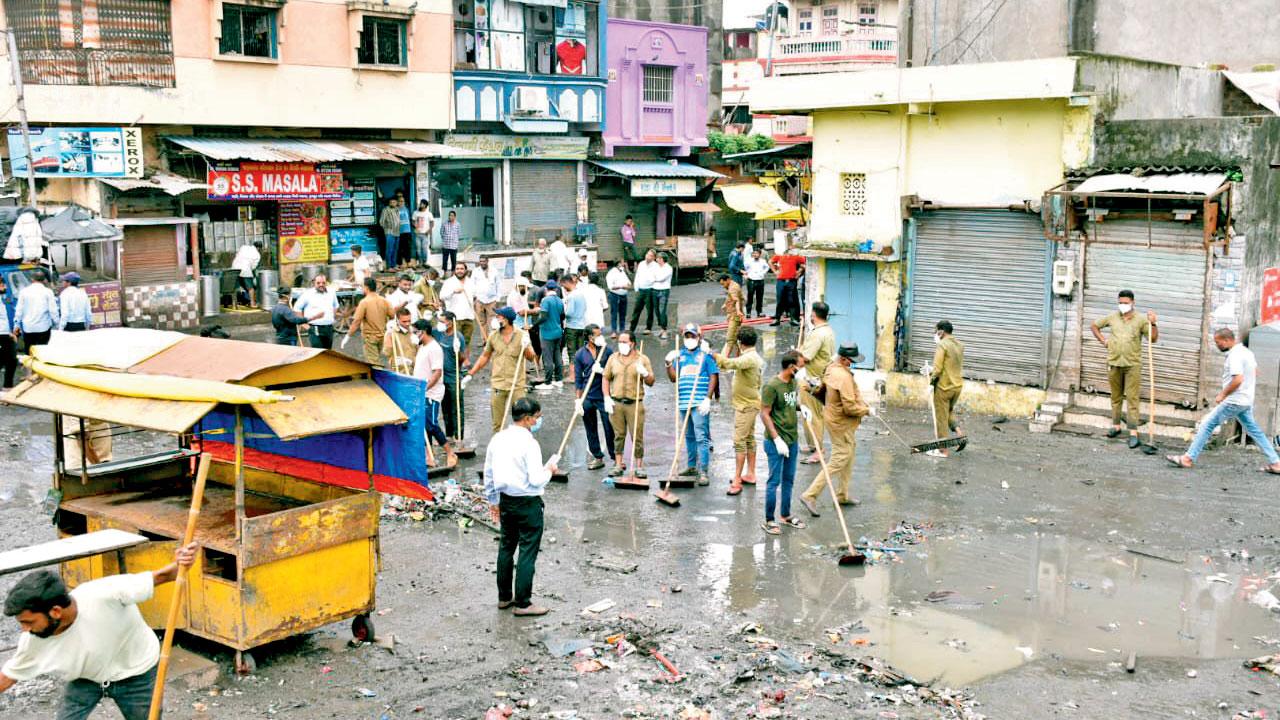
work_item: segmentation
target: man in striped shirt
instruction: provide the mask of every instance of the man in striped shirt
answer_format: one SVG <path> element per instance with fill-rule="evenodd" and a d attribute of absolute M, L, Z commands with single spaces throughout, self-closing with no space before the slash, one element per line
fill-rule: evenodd
<path fill-rule="evenodd" d="M 444 272 L 448 273 L 456 266 L 461 230 L 455 211 L 449 211 L 447 221 L 442 225 L 440 230 L 442 253 L 442 267 Z"/>
<path fill-rule="evenodd" d="M 669 380 L 677 384 L 678 402 L 677 406 L 682 424 L 687 411 L 692 408 L 685 430 L 685 439 L 688 467 L 679 474 L 683 476 L 696 476 L 699 486 L 709 485 L 708 471 L 710 462 L 710 423 L 711 397 L 718 383 L 718 367 L 705 340 L 701 336 L 699 328 L 695 323 L 688 323 L 683 329 L 683 346 L 681 350 L 674 350 L 666 356 L 666 367 Z"/>

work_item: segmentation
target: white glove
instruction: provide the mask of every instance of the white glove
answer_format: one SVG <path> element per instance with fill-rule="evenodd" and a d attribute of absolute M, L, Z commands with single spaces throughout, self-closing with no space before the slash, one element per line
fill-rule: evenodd
<path fill-rule="evenodd" d="M 700 350 L 705 353 L 710 353 L 710 347 L 708 341 L 704 339 L 700 344 Z"/>
<path fill-rule="evenodd" d="M 665 362 L 668 364 L 672 364 L 679 356 L 679 351 L 673 350 L 668 353 L 665 357 Z"/>
<path fill-rule="evenodd" d="M 698 406 L 698 412 L 703 415 L 709 414 L 711 407 L 711 401 L 709 397 L 704 398 Z"/>
<path fill-rule="evenodd" d="M 796 381 L 802 383 L 808 383 L 810 379 L 810 376 L 806 368 L 801 367 L 796 373 L 795 376 Z"/>
<path fill-rule="evenodd" d="M 465 389 L 467 385 L 470 381 L 472 377 L 470 374 L 464 374 L 461 380 L 461 387 Z"/>
<path fill-rule="evenodd" d="M 584 414 L 584 408 L 583 399 L 579 398 L 575 400 L 575 413 L 580 416 Z"/>
<path fill-rule="evenodd" d="M 642 364 L 637 363 L 635 367 L 635 372 L 639 378 L 644 378 L 648 377 L 649 373 L 648 369 Z"/>
<path fill-rule="evenodd" d="M 869 407 L 868 414 L 871 416 L 878 416 L 878 407 L 875 405 L 870 405 Z"/>
<path fill-rule="evenodd" d="M 931 375 L 933 370 L 932 365 L 926 364 L 920 368 L 920 375 L 927 377 Z"/>
<path fill-rule="evenodd" d="M 773 441 L 776 450 L 782 457 L 789 457 L 790 450 L 788 444 L 779 436 L 774 436 Z"/>
<path fill-rule="evenodd" d="M 805 380 L 810 388 L 815 389 L 821 385 L 822 381 L 819 377 L 810 376 Z"/>
<path fill-rule="evenodd" d="M 598 375 L 603 373 L 603 367 L 597 362 L 592 365 L 591 371 Z"/>
<path fill-rule="evenodd" d="M 813 417 L 811 409 L 806 406 L 802 405 L 798 407 L 802 416 L 806 422 L 812 422 Z"/>
<path fill-rule="evenodd" d="M 614 402 L 612 398 L 606 395 L 603 402 L 604 412 L 607 414 L 612 414 L 614 410 Z"/>
<path fill-rule="evenodd" d="M 459 337 L 455 335 L 452 342 L 452 348 L 455 353 L 460 352 L 461 346 L 461 341 Z"/>
<path fill-rule="evenodd" d="M 544 466 L 546 468 L 557 466 L 560 459 L 560 454 L 554 452 L 547 460 Z"/>
<path fill-rule="evenodd" d="M 524 333 L 522 336 L 522 350 L 530 347 L 531 343 L 528 333 Z"/>
<path fill-rule="evenodd" d="M 349 341 L 351 336 L 350 334 L 345 334 L 340 344 L 340 349 L 345 349 Z"/>

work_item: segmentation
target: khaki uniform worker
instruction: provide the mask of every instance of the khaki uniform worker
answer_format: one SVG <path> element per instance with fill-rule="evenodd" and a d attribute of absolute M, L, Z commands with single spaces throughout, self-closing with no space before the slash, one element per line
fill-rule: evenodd
<path fill-rule="evenodd" d="M 856 447 L 856 431 L 864 417 L 873 411 L 863 400 L 852 372 L 852 365 L 864 359 L 856 345 L 841 345 L 838 351 L 838 359 L 827 367 L 822 380 L 826 388 L 824 418 L 831 437 L 832 451 L 828 467 L 838 503 L 842 506 L 858 505 L 858 500 L 849 495 Z M 826 485 L 826 480 L 821 473 L 801 496 L 801 502 L 814 517 L 818 516 L 816 500 Z"/>
<path fill-rule="evenodd" d="M 813 429 L 817 439 L 811 455 L 802 461 L 806 464 L 819 463 L 819 452 L 825 433 L 825 427 L 822 403 L 813 396 L 814 386 L 823 378 L 828 367 L 836 353 L 837 345 L 834 332 L 827 322 L 830 307 L 824 302 L 815 302 L 812 306 L 810 318 L 811 328 L 799 350 L 806 360 L 806 364 L 799 375 L 801 391 L 801 406 L 809 408 L 813 416 Z M 806 441 L 812 440 L 805 432 Z"/>
<path fill-rule="evenodd" d="M 733 445 L 735 452 L 735 475 L 727 494 L 736 495 L 741 492 L 743 484 L 755 485 L 756 481 L 755 470 L 756 453 L 755 424 L 761 404 L 761 394 L 762 378 L 765 362 L 756 350 L 757 334 L 752 328 L 745 328 L 738 337 L 742 351 L 737 358 L 729 358 L 722 354 L 712 355 L 721 371 L 729 370 L 734 371 L 732 400 L 734 411 Z"/>
<path fill-rule="evenodd" d="M 495 435 L 501 430 L 509 398 L 518 399 L 525 396 L 527 383 L 524 370 L 535 358 L 527 333 L 514 327 L 515 312 L 511 308 L 505 307 L 498 310 L 499 328 L 489 334 L 482 353 L 470 370 L 462 376 L 461 385 L 464 389 L 472 377 L 492 361 L 493 365 L 490 382 L 491 390 L 491 413 L 492 431 Z M 525 363 L 518 362 L 523 355 Z"/>
<path fill-rule="evenodd" d="M 388 360 L 389 369 L 400 374 L 408 375 L 412 373 L 414 360 L 418 350 L 418 340 L 411 323 L 411 311 L 406 307 L 402 307 L 396 311 L 395 322 L 389 325 L 384 336 L 382 348 L 383 353 Z"/>
<path fill-rule="evenodd" d="M 720 284 L 726 291 L 724 310 L 727 320 L 727 334 L 724 349 L 724 354 L 731 357 L 739 353 L 738 339 L 739 333 L 744 316 L 744 302 L 742 289 L 739 283 L 735 282 L 729 274 L 720 274 L 719 279 Z"/>
<path fill-rule="evenodd" d="M 1121 290 L 1118 295 L 1118 309 L 1092 324 L 1091 330 L 1095 338 L 1107 347 L 1113 428 L 1106 434 L 1109 439 L 1121 434 L 1122 419 L 1129 431 L 1128 447 L 1138 448 L 1139 398 L 1142 376 L 1142 352 L 1143 338 L 1149 337 L 1154 344 L 1159 338 L 1156 313 L 1148 311 L 1145 317 L 1137 314 L 1134 309 L 1134 293 L 1130 290 Z M 1104 338 L 1101 328 L 1110 328 L 1110 338 Z"/>
<path fill-rule="evenodd" d="M 953 326 L 948 320 L 937 322 L 935 336 L 937 345 L 932 365 L 926 368 L 932 386 L 934 417 L 936 431 L 941 436 L 951 433 L 960 434 L 954 418 L 954 409 L 963 386 L 963 368 L 964 346 L 952 336 Z M 948 457 L 949 451 L 945 449 L 933 449 L 925 454 L 937 457 Z M 959 452 L 965 446 L 961 445 L 956 448 Z"/>
<path fill-rule="evenodd" d="M 643 442 L 645 415 L 643 404 L 644 392 L 643 385 L 652 386 L 655 380 L 648 358 L 639 353 L 629 332 L 623 331 L 618 336 L 617 352 L 611 355 L 603 371 L 602 390 L 604 397 L 605 412 L 609 415 L 614 435 L 615 464 L 609 473 L 610 478 L 622 476 L 625 470 L 625 445 L 628 434 L 632 435 L 634 462 L 631 475 L 640 479 L 648 478 L 643 469 L 644 446 Z"/>
<path fill-rule="evenodd" d="M 392 317 L 392 308 L 388 300 L 376 292 L 376 283 L 375 278 L 369 277 L 364 279 L 364 296 L 357 306 L 351 321 L 349 333 L 342 341 L 343 348 L 351 336 L 359 332 L 363 341 L 363 357 L 366 362 L 373 365 L 381 365 L 381 350 L 388 322 Z"/>

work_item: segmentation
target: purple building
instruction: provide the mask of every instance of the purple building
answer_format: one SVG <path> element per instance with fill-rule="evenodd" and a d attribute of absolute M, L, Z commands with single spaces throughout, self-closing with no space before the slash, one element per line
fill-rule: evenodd
<path fill-rule="evenodd" d="M 605 157 L 612 157 L 617 147 L 641 147 L 664 148 L 667 156 L 688 156 L 694 147 L 705 146 L 708 115 L 709 79 L 707 70 L 708 30 L 704 27 L 610 18 L 607 22 L 607 65 L 606 122 L 603 139 Z"/>

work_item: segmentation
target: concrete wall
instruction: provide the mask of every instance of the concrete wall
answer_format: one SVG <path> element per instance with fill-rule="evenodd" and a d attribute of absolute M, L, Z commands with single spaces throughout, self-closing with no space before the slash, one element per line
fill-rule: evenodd
<path fill-rule="evenodd" d="M 707 30 L 701 27 L 616 19 L 607 23 L 607 67 L 610 73 L 609 85 L 605 100 L 606 108 L 603 138 L 606 156 L 611 156 L 615 146 L 628 147 L 646 146 L 668 148 L 672 156 L 688 156 L 693 148 L 706 145 L 709 88 L 706 62 L 708 39 Z M 651 115 L 644 102 L 644 67 L 649 64 L 674 67 L 672 106 L 669 111 L 657 108 L 658 114 Z M 671 118 L 670 133 L 664 124 L 665 118 Z"/>
<path fill-rule="evenodd" d="M 1107 56 L 1086 56 L 1077 63 L 1077 87 L 1082 95 L 1090 95 L 1097 115 L 1108 120 L 1152 119 L 1219 116 L 1223 114 L 1223 99 L 1226 82 L 1221 73 L 1217 71 Z"/>
<path fill-rule="evenodd" d="M 970 0 L 904 0 L 900 9 L 899 32 L 900 64 L 907 66 L 941 65 L 1057 57 L 1067 55 L 1068 0 L 1018 0 L 1014 2 L 987 3 Z"/>
<path fill-rule="evenodd" d="M 694 2 L 682 2 L 662 0 L 609 0 L 607 5 L 609 18 L 661 22 L 706 27 L 710 39 L 707 52 L 708 84 L 710 95 L 708 106 L 708 124 L 719 127 L 721 112 L 721 69 L 724 53 L 723 32 L 723 0 L 710 0 Z"/>

